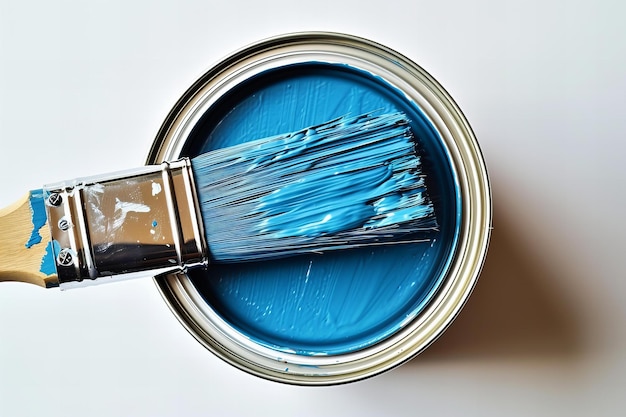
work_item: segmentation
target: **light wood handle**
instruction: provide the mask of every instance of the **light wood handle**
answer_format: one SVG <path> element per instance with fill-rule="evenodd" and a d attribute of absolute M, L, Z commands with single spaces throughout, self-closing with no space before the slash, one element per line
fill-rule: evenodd
<path fill-rule="evenodd" d="M 50 232 L 45 215 L 43 193 L 40 189 L 29 193 L 11 206 L 0 209 L 0 281 L 14 281 L 34 284 L 44 287 L 52 287 L 57 285 L 57 279 L 51 242 Z"/>

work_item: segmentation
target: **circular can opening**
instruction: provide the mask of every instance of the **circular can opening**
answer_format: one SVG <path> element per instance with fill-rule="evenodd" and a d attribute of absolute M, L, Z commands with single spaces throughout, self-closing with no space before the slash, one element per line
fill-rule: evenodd
<path fill-rule="evenodd" d="M 486 253 L 491 221 L 491 199 L 485 166 L 476 141 L 466 119 L 442 87 L 420 67 L 395 52 L 365 39 L 330 33 L 305 33 L 281 36 L 252 45 L 228 57 L 204 74 L 182 97 L 163 124 L 150 153 L 148 163 L 196 155 L 266 137 L 295 131 L 346 115 L 399 111 L 406 113 L 418 145 L 423 170 L 439 227 L 436 231 L 427 232 L 416 242 L 327 252 L 269 261 L 210 265 L 209 269 L 157 278 L 156 283 L 171 308 L 192 335 L 221 358 L 247 372 L 276 381 L 305 385 L 339 384 L 378 374 L 406 361 L 426 348 L 452 321 L 473 289 Z"/>

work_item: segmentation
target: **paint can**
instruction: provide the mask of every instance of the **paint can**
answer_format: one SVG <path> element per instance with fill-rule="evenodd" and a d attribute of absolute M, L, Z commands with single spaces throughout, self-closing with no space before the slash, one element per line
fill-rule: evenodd
<path fill-rule="evenodd" d="M 420 144 L 424 169 L 440 227 L 423 242 L 353 250 L 278 261 L 226 266 L 212 265 L 206 270 L 155 278 L 156 284 L 175 315 L 191 334 L 211 352 L 241 370 L 270 380 L 301 385 L 328 385 L 349 382 L 373 376 L 408 361 L 432 343 L 456 317 L 472 291 L 485 258 L 491 229 L 491 196 L 485 165 L 477 142 L 465 117 L 446 91 L 422 68 L 394 51 L 368 40 L 341 34 L 316 32 L 284 35 L 254 44 L 229 56 L 207 71 L 180 99 L 166 119 L 155 140 L 147 162 L 154 163 L 189 156 L 258 138 L 293 131 L 340 116 L 379 110 L 402 110 L 411 118 L 411 126 Z"/>

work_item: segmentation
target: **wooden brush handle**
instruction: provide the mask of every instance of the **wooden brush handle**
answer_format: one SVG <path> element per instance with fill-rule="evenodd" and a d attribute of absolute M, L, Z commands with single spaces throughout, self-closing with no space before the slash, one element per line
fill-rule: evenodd
<path fill-rule="evenodd" d="M 52 271 L 43 264 L 44 258 L 54 256 L 47 252 L 50 240 L 50 231 L 46 220 L 40 220 L 36 223 L 44 222 L 42 227 L 35 225 L 35 214 L 31 205 L 35 199 L 39 204 L 43 204 L 43 196 L 37 195 L 34 190 L 12 205 L 0 210 L 0 281 L 14 281 L 34 284 L 44 287 L 54 287 L 57 281 L 56 271 Z"/>

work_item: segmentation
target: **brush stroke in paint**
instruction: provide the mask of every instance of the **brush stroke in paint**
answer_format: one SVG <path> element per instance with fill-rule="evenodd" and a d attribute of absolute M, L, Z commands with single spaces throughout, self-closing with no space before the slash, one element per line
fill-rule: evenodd
<path fill-rule="evenodd" d="M 238 332 L 262 345 L 285 352 L 295 352 L 305 355 L 341 354 L 354 351 L 382 340 L 395 332 L 419 313 L 434 293 L 451 258 L 458 230 L 458 196 L 447 156 L 436 131 L 418 107 L 381 80 L 351 68 L 325 64 L 307 64 L 265 74 L 241 86 L 215 105 L 196 130 L 188 154 L 194 155 L 204 152 L 290 131 L 294 131 L 348 114 L 360 114 L 375 110 L 383 112 L 403 111 L 409 116 L 413 132 L 424 149 L 423 163 L 429 180 L 428 187 L 441 229 L 428 235 L 431 242 L 360 249 L 274 261 L 235 265 L 213 265 L 208 271 L 191 271 L 190 276 L 211 307 Z"/>

